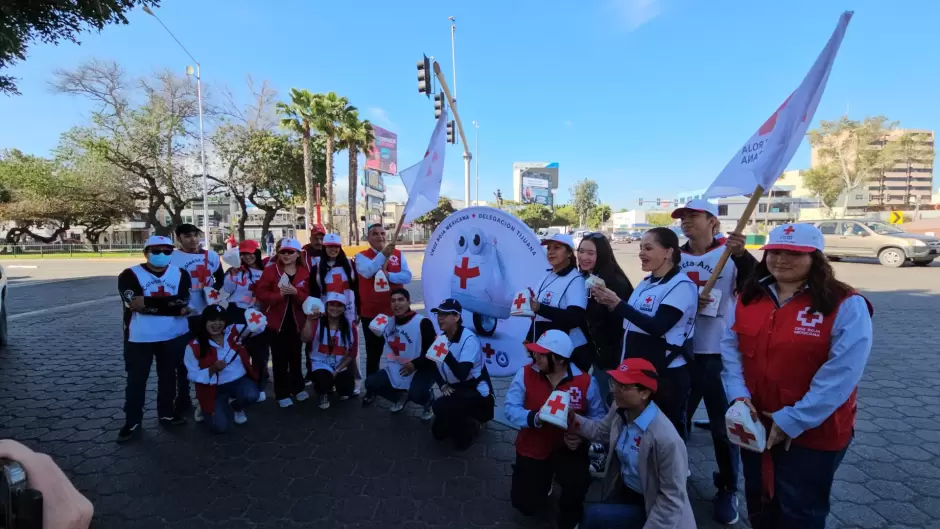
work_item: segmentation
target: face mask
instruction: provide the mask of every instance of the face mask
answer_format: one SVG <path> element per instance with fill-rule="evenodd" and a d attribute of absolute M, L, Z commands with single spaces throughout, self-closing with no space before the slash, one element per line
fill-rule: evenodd
<path fill-rule="evenodd" d="M 156 267 L 161 268 L 167 266 L 170 262 L 171 256 L 160 253 L 152 253 L 148 255 L 148 263 Z"/>

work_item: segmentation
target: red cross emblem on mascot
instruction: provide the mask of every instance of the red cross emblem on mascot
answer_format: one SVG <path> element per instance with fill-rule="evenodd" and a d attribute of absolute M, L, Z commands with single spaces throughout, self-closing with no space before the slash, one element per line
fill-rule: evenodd
<path fill-rule="evenodd" d="M 512 290 L 507 287 L 505 279 L 507 275 L 494 238 L 490 237 L 480 228 L 475 227 L 459 232 L 455 242 L 456 250 L 456 261 L 453 267 L 453 276 L 451 280 L 451 296 L 459 301 L 464 309 L 473 314 L 474 331 L 484 336 L 490 336 L 494 334 L 498 319 L 507 319 L 510 315 L 510 309 Z"/>

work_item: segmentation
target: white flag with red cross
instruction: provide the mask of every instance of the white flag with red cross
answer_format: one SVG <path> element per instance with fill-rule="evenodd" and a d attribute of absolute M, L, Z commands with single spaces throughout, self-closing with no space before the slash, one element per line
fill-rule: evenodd
<path fill-rule="evenodd" d="M 447 112 L 443 110 L 434 129 L 427 149 L 422 161 L 406 169 L 400 171 L 400 177 L 407 191 L 408 199 L 404 209 L 404 223 L 411 223 L 419 217 L 431 211 L 437 207 L 440 194 L 444 165 L 446 146 L 446 134 Z"/>
<path fill-rule="evenodd" d="M 711 185 L 705 193 L 705 197 L 714 198 L 751 194 L 759 184 L 765 191 L 770 189 L 793 157 L 808 129 L 825 89 L 832 66 L 853 13 L 846 11 L 840 18 L 837 26 L 825 47 L 800 85 L 785 100 L 780 106 L 758 129 L 736 153 L 732 159 Z"/>
<path fill-rule="evenodd" d="M 756 452 L 762 452 L 766 449 L 767 433 L 763 425 L 759 420 L 755 421 L 751 416 L 750 410 L 744 401 L 736 401 L 728 410 L 725 417 L 727 434 L 730 441 L 743 448 Z"/>
<path fill-rule="evenodd" d="M 265 330 L 267 322 L 264 314 L 257 310 L 253 309 L 247 309 L 245 312 L 246 325 L 250 333 L 255 334 L 259 333 Z"/>
<path fill-rule="evenodd" d="M 523 289 L 514 295 L 511 302 L 510 313 L 511 316 L 515 316 L 534 317 L 534 313 L 531 309 L 530 300 L 530 294 L 528 289 Z"/>
<path fill-rule="evenodd" d="M 439 334 L 431 345 L 426 354 L 426 357 L 439 364 L 443 363 L 449 351 L 449 340 L 445 334 Z"/>
<path fill-rule="evenodd" d="M 383 336 L 385 330 L 389 322 L 389 316 L 383 314 L 379 314 L 370 322 L 369 327 L 370 331 L 377 336 Z"/>

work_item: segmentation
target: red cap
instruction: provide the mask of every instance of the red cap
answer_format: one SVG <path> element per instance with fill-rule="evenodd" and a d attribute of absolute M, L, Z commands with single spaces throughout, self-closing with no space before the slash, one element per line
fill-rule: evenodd
<path fill-rule="evenodd" d="M 315 234 L 325 235 L 326 233 L 325 227 L 321 224 L 317 224 L 310 230 L 311 236 Z"/>
<path fill-rule="evenodd" d="M 259 245 L 256 241 L 252 240 L 244 240 L 238 244 L 239 253 L 254 253 L 259 249 Z"/>
<path fill-rule="evenodd" d="M 647 360 L 640 358 L 630 358 L 623 361 L 617 369 L 606 371 L 613 379 L 622 384 L 638 384 L 654 392 L 658 390 L 658 375 L 654 366 Z"/>

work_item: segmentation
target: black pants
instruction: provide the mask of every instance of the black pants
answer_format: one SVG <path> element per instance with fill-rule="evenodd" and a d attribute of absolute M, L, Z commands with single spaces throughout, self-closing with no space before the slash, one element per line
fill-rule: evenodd
<path fill-rule="evenodd" d="M 267 384 L 269 376 L 268 365 L 270 354 L 268 341 L 269 337 L 268 332 L 264 332 L 260 334 L 244 338 L 243 342 L 249 354 L 253 368 L 257 373 L 257 387 L 263 392 Z M 233 303 L 229 305 L 227 312 L 230 324 L 245 324 L 246 322 L 244 314 L 246 309 L 239 307 Z"/>
<path fill-rule="evenodd" d="M 354 372 L 351 364 L 347 369 L 340 373 L 335 375 L 326 369 L 318 369 L 311 372 L 311 378 L 313 383 L 314 391 L 320 395 L 330 394 L 334 392 L 334 386 L 336 393 L 340 396 L 348 397 L 351 396 L 355 388 Z"/>
<path fill-rule="evenodd" d="M 558 482 L 562 490 L 559 501 L 558 527 L 564 529 L 574 528 L 582 519 L 584 508 L 584 500 L 591 483 L 589 468 L 590 460 L 588 452 L 588 443 L 584 443 L 577 449 L 572 451 L 565 446 L 558 447 L 547 460 L 538 460 L 517 454 L 512 476 L 511 497 L 512 506 L 526 516 L 536 515 L 548 507 L 549 495 L 553 480 Z"/>
<path fill-rule="evenodd" d="M 367 378 L 365 382 L 367 393 L 381 397 L 396 403 L 406 392 L 410 401 L 422 406 L 428 405 L 431 401 L 431 390 L 434 384 L 434 378 L 429 372 L 418 370 L 414 375 L 408 390 L 401 390 L 394 387 L 391 382 L 387 371 L 383 369 Z"/>
<path fill-rule="evenodd" d="M 275 398 L 281 400 L 297 394 L 304 390 L 304 382 L 302 370 L 303 361 L 302 357 L 300 336 L 294 325 L 285 325 L 280 331 L 267 331 L 271 350 Z"/>
<path fill-rule="evenodd" d="M 381 358 L 385 343 L 384 337 L 377 336 L 368 328 L 374 318 L 361 317 L 362 329 L 362 333 L 365 337 L 366 357 L 366 376 L 371 375 L 379 370 Z"/>
<path fill-rule="evenodd" d="M 127 376 L 124 411 L 127 425 L 139 424 L 142 419 L 147 383 L 153 362 L 156 360 L 157 372 L 157 413 L 159 417 L 171 417 L 186 410 L 184 405 L 189 405 L 188 384 L 186 393 L 178 393 L 177 368 L 182 362 L 184 350 L 190 338 L 185 334 L 179 337 L 167 341 L 146 343 L 124 342 L 124 359 Z"/>
<path fill-rule="evenodd" d="M 690 367 L 690 395 L 687 408 L 687 426 L 691 424 L 692 418 L 700 402 L 704 399 L 706 410 L 710 425 L 715 456 L 719 474 L 716 480 L 716 487 L 736 492 L 737 488 L 739 450 L 737 446 L 729 442 L 725 426 L 725 417 L 729 404 L 721 377 L 723 364 L 720 354 L 699 354 Z"/>
<path fill-rule="evenodd" d="M 687 417 L 687 412 L 691 383 L 689 371 L 691 367 L 687 364 L 680 367 L 663 369 L 659 378 L 659 386 L 654 401 L 672 423 L 683 440 L 687 440 L 688 436 Z"/>
<path fill-rule="evenodd" d="M 492 394 L 487 397 L 482 397 L 475 388 L 462 388 L 447 396 L 440 397 L 433 402 L 433 409 L 435 416 L 432 426 L 432 434 L 436 440 L 452 439 L 457 450 L 464 450 L 472 444 L 474 435 L 481 423 L 492 419 L 495 402 Z"/>

